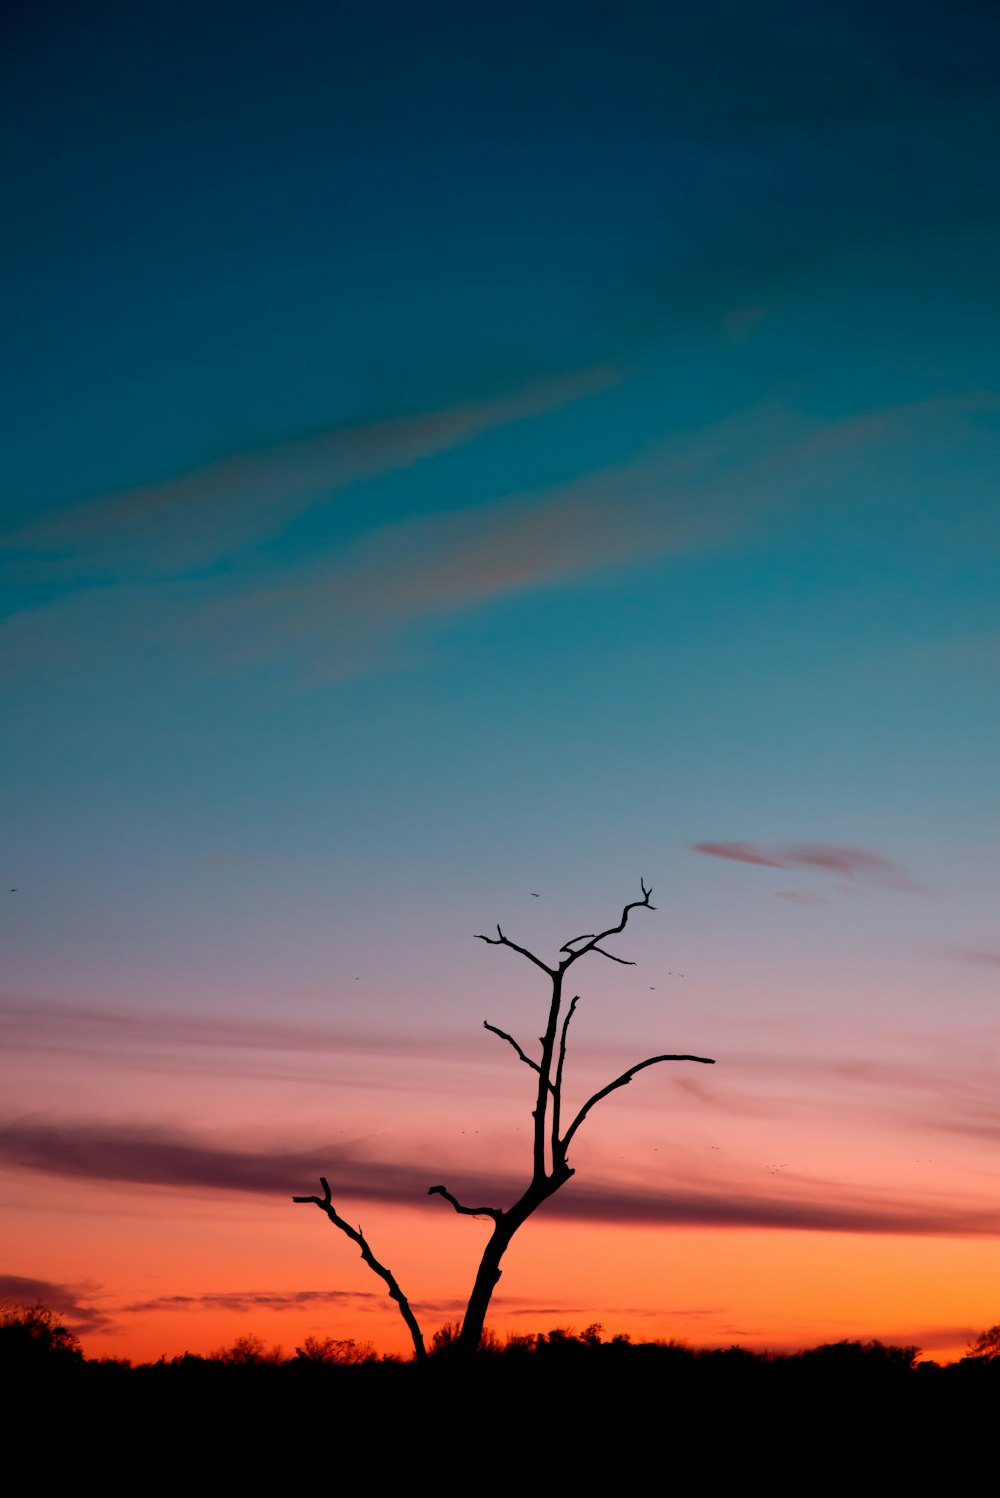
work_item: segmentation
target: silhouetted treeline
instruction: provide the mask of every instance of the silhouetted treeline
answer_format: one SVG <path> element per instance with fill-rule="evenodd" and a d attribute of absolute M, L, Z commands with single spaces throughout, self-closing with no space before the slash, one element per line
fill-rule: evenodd
<path fill-rule="evenodd" d="M 634 1340 L 627 1334 L 605 1336 L 603 1326 L 591 1325 L 582 1332 L 558 1327 L 544 1333 L 512 1334 L 503 1339 L 486 1329 L 475 1366 L 475 1377 L 496 1382 L 543 1377 L 656 1381 L 806 1383 L 814 1380 L 857 1381 L 914 1381 L 1000 1378 L 1000 1352 L 977 1353 L 945 1366 L 921 1358 L 918 1346 L 885 1344 L 878 1340 L 843 1340 L 800 1351 L 756 1351 L 738 1345 L 701 1349 L 675 1339 Z M 44 1307 L 32 1307 L 0 1326 L 0 1365 L 9 1373 L 63 1373 L 78 1379 L 123 1380 L 154 1386 L 197 1380 L 245 1385 L 249 1381 L 274 1386 L 305 1381 L 381 1380 L 388 1384 L 445 1381 L 453 1374 L 458 1327 L 446 1325 L 434 1335 L 426 1369 L 393 1355 L 379 1356 L 371 1343 L 348 1339 L 308 1337 L 289 1354 L 251 1333 L 207 1354 L 187 1353 L 133 1366 L 129 1359 L 84 1358 L 77 1339 Z"/>
<path fill-rule="evenodd" d="M 295 1471 L 361 1483 L 445 1479 L 437 1464 L 477 1471 L 488 1489 L 523 1480 L 530 1453 L 543 1447 L 547 1471 L 589 1493 L 597 1482 L 632 1486 L 651 1464 L 659 1478 L 728 1486 L 756 1473 L 780 1492 L 851 1483 L 863 1462 L 867 1483 L 924 1477 L 936 1459 L 974 1462 L 979 1451 L 970 1433 L 991 1425 L 1000 1395 L 1000 1357 L 979 1356 L 945 1367 L 919 1359 L 918 1348 L 851 1339 L 795 1353 L 754 1352 L 738 1346 L 701 1350 L 671 1341 L 635 1342 L 591 1327 L 581 1334 L 562 1329 L 501 1340 L 488 1334 L 473 1366 L 451 1357 L 455 1329 L 443 1328 L 425 1365 L 384 1357 L 349 1339 L 313 1339 L 287 1356 L 255 1337 L 244 1337 L 208 1356 L 190 1353 L 133 1367 L 124 1360 L 83 1358 L 69 1334 L 27 1354 L 23 1337 L 0 1335 L 0 1369 L 6 1376 L 8 1426 L 39 1442 L 112 1460 L 128 1472 L 155 1457 L 156 1471 L 208 1481 L 289 1484 Z"/>

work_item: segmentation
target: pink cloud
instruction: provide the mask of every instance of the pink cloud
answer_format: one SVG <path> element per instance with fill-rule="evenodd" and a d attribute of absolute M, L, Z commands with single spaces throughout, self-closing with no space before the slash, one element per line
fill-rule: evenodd
<path fill-rule="evenodd" d="M 767 846 L 754 843 L 731 841 L 706 841 L 689 845 L 691 851 L 725 859 L 759 866 L 835 874 L 852 881 L 869 882 L 883 888 L 914 892 L 923 888 L 900 864 L 878 853 L 862 847 L 821 843 L 807 843 L 783 846 Z M 797 898 L 793 893 L 778 892 L 787 898 Z"/>
<path fill-rule="evenodd" d="M 722 842 L 703 842 L 689 845 L 690 850 L 712 856 L 762 866 L 782 868 L 788 865 L 765 853 L 754 844 L 730 841 Z"/>

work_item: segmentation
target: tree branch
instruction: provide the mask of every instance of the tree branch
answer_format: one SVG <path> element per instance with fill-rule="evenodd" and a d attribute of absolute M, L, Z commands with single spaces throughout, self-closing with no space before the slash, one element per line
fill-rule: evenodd
<path fill-rule="evenodd" d="M 508 1042 L 516 1052 L 520 1060 L 539 1074 L 541 1069 L 538 1063 L 525 1053 L 521 1047 L 511 1035 L 488 1022 L 484 1021 L 483 1025 L 487 1030 Z"/>
<path fill-rule="evenodd" d="M 622 965 L 637 965 L 634 960 L 623 959 L 612 954 L 597 946 L 591 946 L 588 950 L 603 956 L 613 961 Z"/>
<path fill-rule="evenodd" d="M 442 1185 L 437 1185 L 428 1189 L 428 1195 L 439 1195 L 446 1199 L 459 1214 L 477 1217 L 487 1216 L 498 1222 L 502 1214 L 500 1209 L 485 1206 L 473 1207 L 464 1206 Z"/>
<path fill-rule="evenodd" d="M 598 933 L 574 938 L 559 949 L 568 954 L 560 965 L 560 970 L 564 971 L 576 960 L 591 951 L 596 951 L 612 960 L 629 965 L 635 965 L 602 950 L 599 945 L 606 937 L 617 934 L 625 929 L 631 910 L 638 908 L 656 909 L 650 904 L 651 888 L 646 886 L 644 880 L 640 879 L 640 886 L 643 898 L 624 905 L 620 922 L 616 925 Z M 582 941 L 586 944 L 578 948 L 576 944 Z"/>
<path fill-rule="evenodd" d="M 533 953 L 511 941 L 504 935 L 498 923 L 497 927 L 498 937 L 494 938 L 481 934 L 477 934 L 476 939 L 480 939 L 490 945 L 504 945 L 519 953 L 547 973 L 550 977 L 553 976 L 553 970 Z"/>
<path fill-rule="evenodd" d="M 557 1165 L 559 1157 L 564 1158 L 561 1154 L 559 1136 L 563 1075 L 566 1053 L 568 1030 L 579 1000 L 579 995 L 574 995 L 565 1014 L 561 1028 L 555 1082 L 553 1089 L 553 1098 L 551 1144 L 553 1166 Z"/>
<path fill-rule="evenodd" d="M 561 1152 L 565 1154 L 573 1137 L 594 1105 L 614 1091 L 630 1083 L 634 1076 L 644 1069 L 663 1062 L 674 1061 L 690 1061 L 702 1064 L 715 1064 L 714 1059 L 689 1054 L 677 1055 L 672 1054 L 657 1056 L 644 1060 L 632 1067 L 594 1094 L 581 1108 L 560 1143 Z"/>
<path fill-rule="evenodd" d="M 321 1176 L 320 1181 L 324 1196 L 293 1196 L 293 1204 L 311 1203 L 320 1208 L 334 1225 L 347 1236 L 359 1247 L 362 1259 L 386 1284 L 389 1295 L 397 1304 L 410 1333 L 418 1363 L 425 1360 L 427 1355 L 422 1332 L 407 1299 L 391 1271 L 377 1260 L 360 1228 L 355 1229 L 338 1213 L 332 1203 L 330 1186 L 326 1178 Z"/>

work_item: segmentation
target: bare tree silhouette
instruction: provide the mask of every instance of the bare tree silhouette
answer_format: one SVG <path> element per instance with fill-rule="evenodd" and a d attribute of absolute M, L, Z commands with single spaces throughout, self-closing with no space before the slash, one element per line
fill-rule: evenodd
<path fill-rule="evenodd" d="M 603 941 L 624 931 L 631 912 L 638 908 L 655 909 L 650 901 L 652 891 L 640 880 L 642 898 L 625 905 L 618 923 L 602 931 L 575 936 L 561 946 L 559 959 L 552 965 L 506 937 L 498 924 L 496 936 L 479 935 L 486 944 L 510 948 L 546 974 L 551 986 L 546 1029 L 540 1038 L 541 1054 L 537 1060 L 528 1054 L 511 1034 L 484 1020 L 484 1028 L 502 1039 L 537 1076 L 536 1102 L 533 1111 L 532 1175 L 523 1193 L 510 1208 L 463 1205 L 443 1184 L 430 1187 L 428 1194 L 442 1196 L 459 1214 L 492 1219 L 493 1228 L 482 1255 L 455 1349 L 459 1355 L 472 1356 L 481 1344 L 487 1311 L 501 1272 L 501 1260 L 518 1230 L 543 1202 L 556 1193 L 575 1173 L 568 1161 L 569 1147 L 595 1105 L 627 1084 L 641 1071 L 664 1062 L 681 1060 L 714 1065 L 714 1059 L 687 1054 L 661 1054 L 639 1061 L 590 1096 L 564 1126 L 563 1095 L 568 1034 L 580 996 L 575 994 L 564 1008 L 565 976 L 578 960 L 593 953 L 625 966 L 635 964 L 604 949 Z M 360 1228 L 353 1228 L 334 1208 L 327 1178 L 321 1177 L 322 1195 L 293 1197 L 293 1202 L 315 1204 L 326 1214 L 332 1224 L 358 1245 L 363 1260 L 383 1279 L 408 1328 L 418 1362 L 427 1357 L 423 1335 L 408 1300 L 392 1273 L 375 1257 Z"/>

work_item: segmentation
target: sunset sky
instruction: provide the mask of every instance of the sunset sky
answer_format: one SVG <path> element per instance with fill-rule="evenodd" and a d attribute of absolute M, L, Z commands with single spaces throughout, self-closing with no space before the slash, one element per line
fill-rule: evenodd
<path fill-rule="evenodd" d="M 543 975 L 512 952 L 474 940 L 496 927 L 549 960 L 568 937 L 614 923 L 646 878 L 656 911 L 637 910 L 613 950 L 638 965 L 581 962 L 569 1091 L 580 1100 L 642 1056 L 679 1050 L 717 1063 L 652 1068 L 593 1112 L 570 1159 L 578 1175 L 515 1239 L 489 1322 L 499 1331 L 604 1323 L 608 1331 L 777 1348 L 872 1335 L 952 1358 L 1000 1315 L 1000 649 L 998 9 L 976 3 L 569 4 L 40 3 L 18 7 L 4 47 L 5 210 L 0 839 L 0 1295 L 43 1300 L 65 1315 L 91 1356 L 202 1352 L 250 1331 L 291 1351 L 305 1335 L 355 1336 L 404 1353 L 407 1331 L 352 1245 L 293 1195 L 315 1191 L 321 1173 L 413 1300 L 427 1333 L 460 1316 L 487 1228 L 425 1194 L 435 1182 L 508 1206 L 529 1168 L 531 1077 L 484 1019 L 535 1045 L 547 1000 Z"/>

